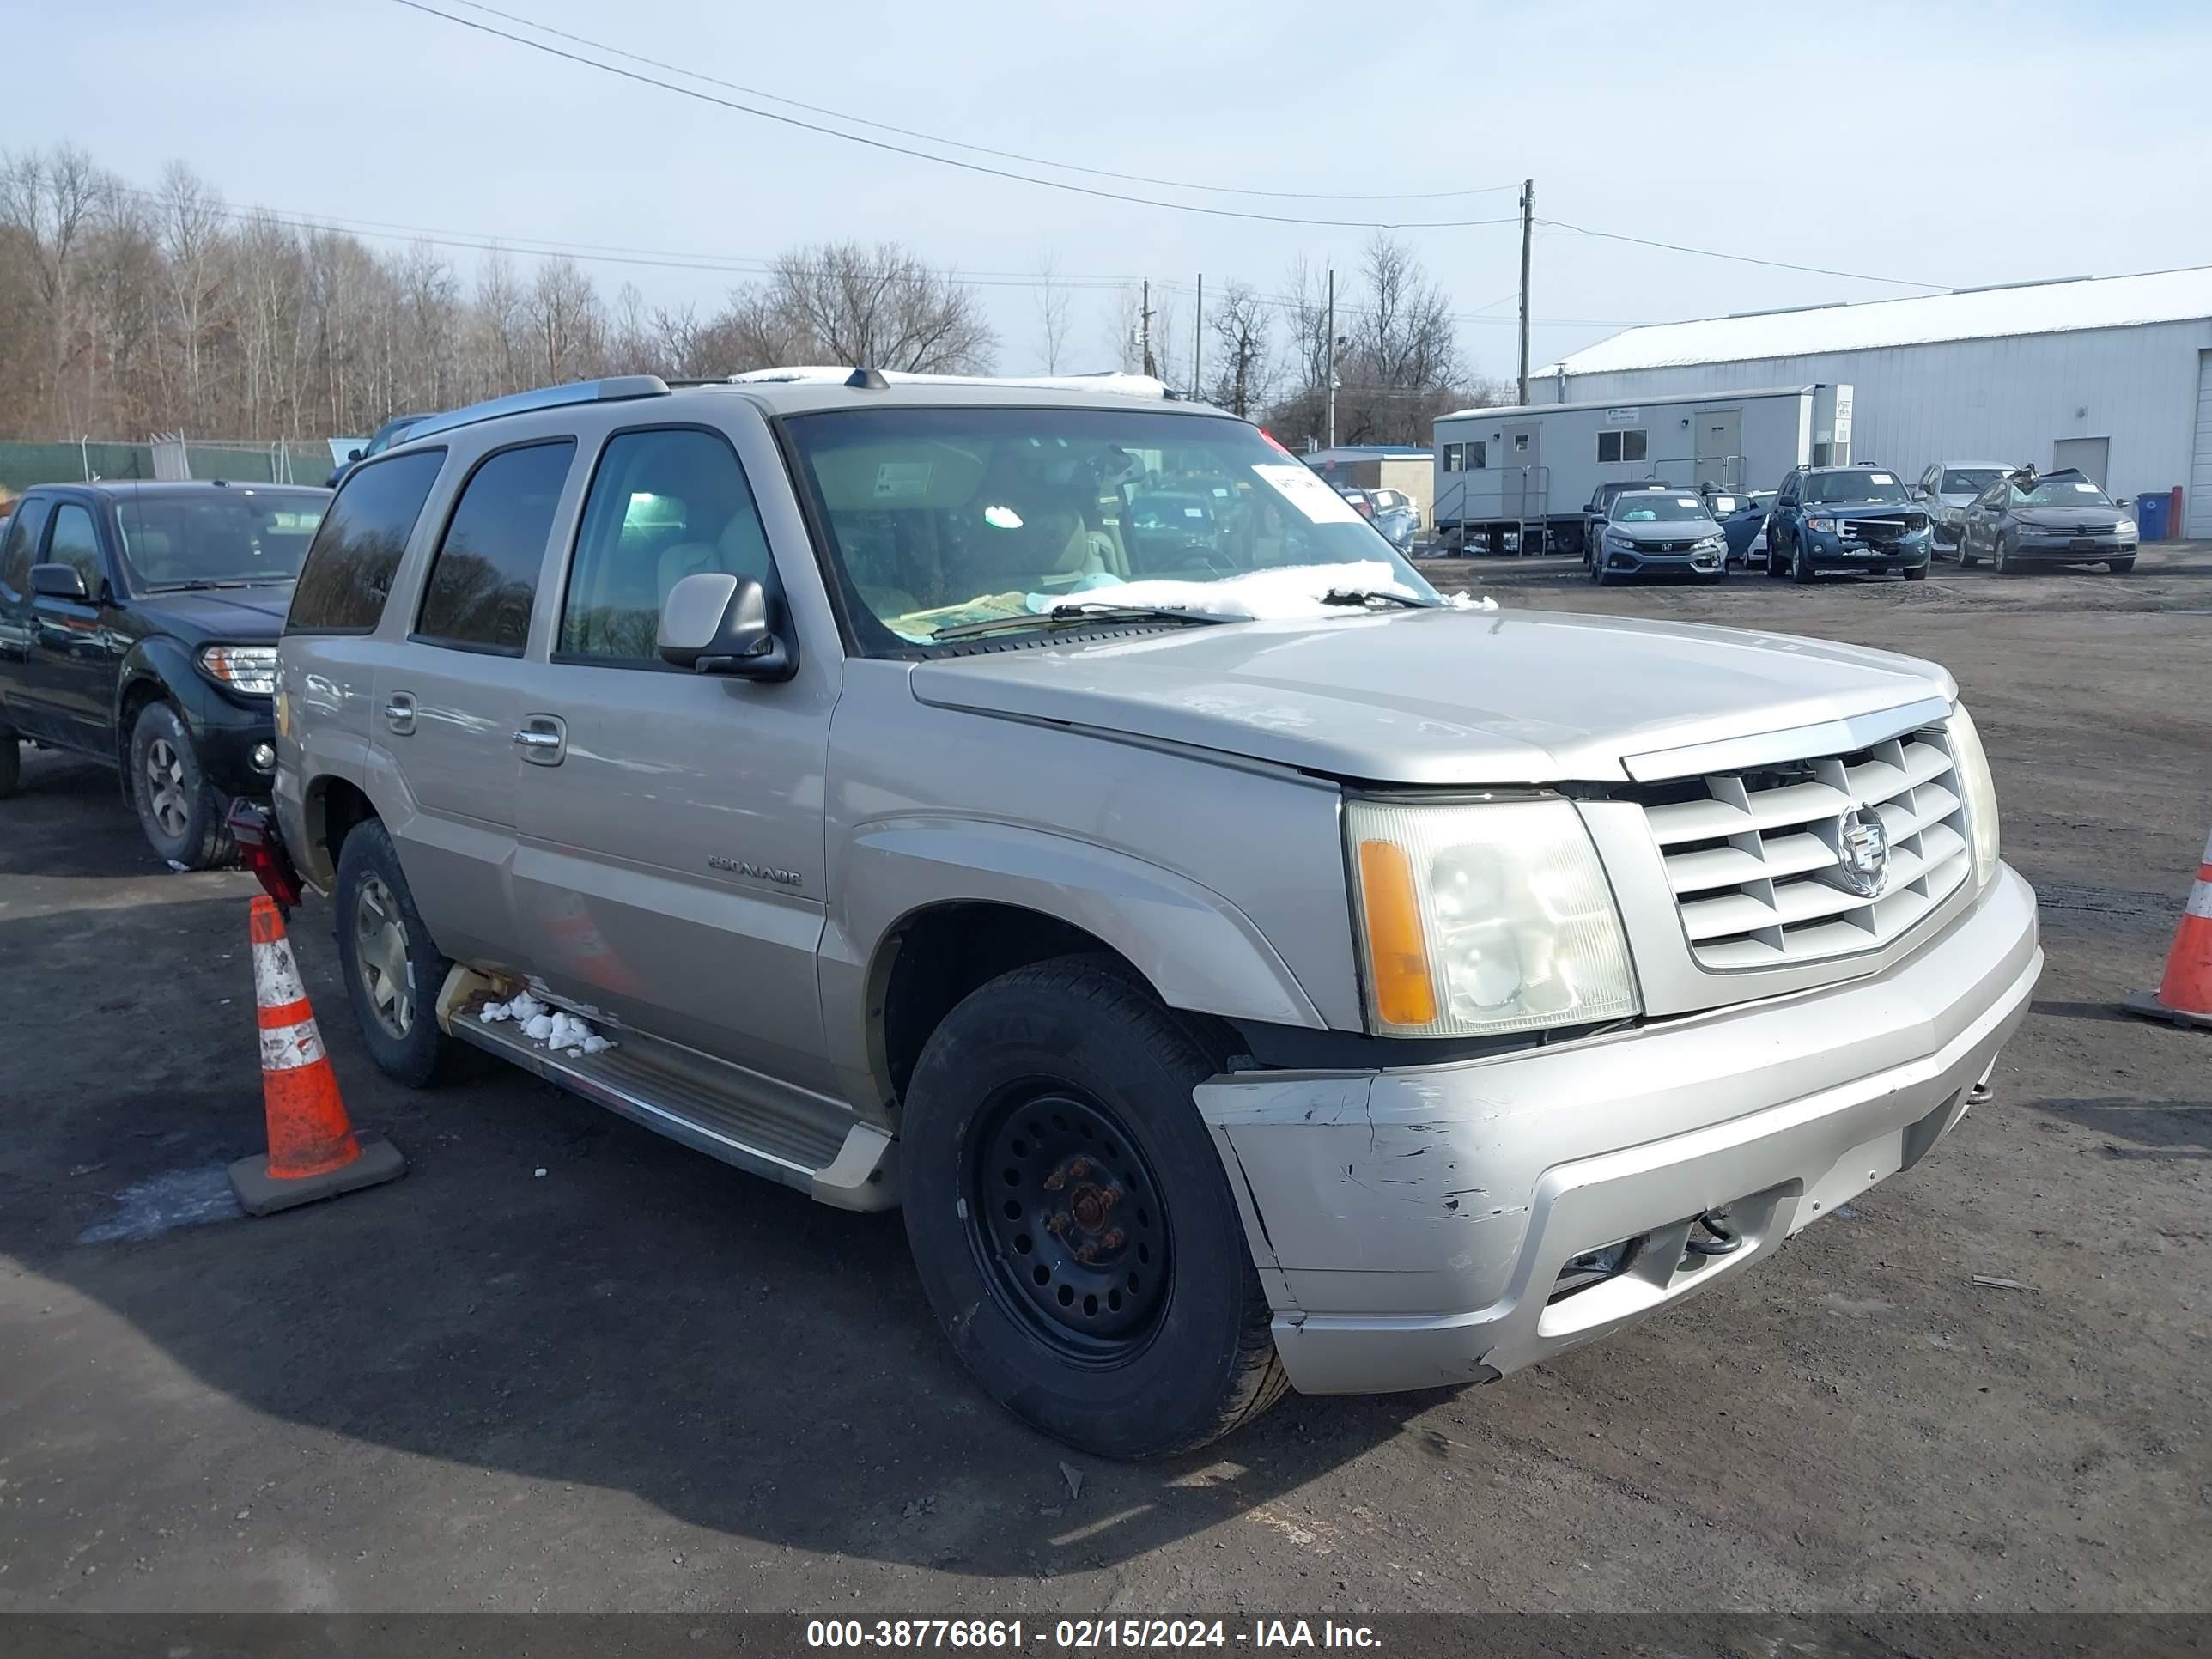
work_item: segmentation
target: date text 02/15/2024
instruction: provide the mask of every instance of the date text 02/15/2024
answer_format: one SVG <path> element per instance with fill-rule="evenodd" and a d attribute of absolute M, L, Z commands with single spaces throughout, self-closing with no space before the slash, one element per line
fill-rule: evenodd
<path fill-rule="evenodd" d="M 1379 1638 L 1368 1626 L 1303 1620 L 1259 1620 L 1243 1630 L 1219 1620 L 1117 1619 L 1058 1620 L 1049 1627 L 1024 1625 L 1024 1620 L 941 1619 L 810 1620 L 806 1628 L 807 1646 L 816 1649 L 958 1649 L 1011 1651 L 1048 1644 L 1054 1650 L 1152 1650 L 1243 1647 L 1269 1650 L 1371 1650 L 1380 1646 Z"/>

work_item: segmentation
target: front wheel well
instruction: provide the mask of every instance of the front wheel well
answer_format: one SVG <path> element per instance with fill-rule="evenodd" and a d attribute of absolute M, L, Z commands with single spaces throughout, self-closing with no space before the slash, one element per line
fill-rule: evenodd
<path fill-rule="evenodd" d="M 118 702 L 115 737 L 117 763 L 125 798 L 132 796 L 133 784 L 131 770 L 131 742 L 137 722 L 147 707 L 170 699 L 170 690 L 161 680 L 150 675 L 143 675 L 125 687 Z"/>
<path fill-rule="evenodd" d="M 1152 988 L 1135 965 L 1105 941 L 1074 924 L 1019 906 L 980 902 L 942 904 L 914 914 L 901 923 L 884 945 L 871 1000 L 874 1066 L 895 1099 L 902 1098 L 916 1063 L 939 1023 L 967 996 L 993 979 L 1022 967 L 1063 957 L 1091 955 L 1107 957 L 1137 982 Z M 1210 1017 L 1170 1010 L 1208 1052 L 1229 1052 L 1224 1033 Z"/>

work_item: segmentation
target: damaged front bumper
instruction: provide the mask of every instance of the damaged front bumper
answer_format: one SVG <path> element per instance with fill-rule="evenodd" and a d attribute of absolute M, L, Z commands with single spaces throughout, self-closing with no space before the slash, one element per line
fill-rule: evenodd
<path fill-rule="evenodd" d="M 1972 906 L 1920 950 L 1878 976 L 1553 1048 L 1465 1063 L 1383 1073 L 1256 1073 L 1219 1077 L 1198 1088 L 1195 1099 L 1224 1158 L 1273 1307 L 1274 1338 L 1291 1382 L 1303 1392 L 1378 1392 L 1490 1380 L 1600 1337 L 1771 1254 L 1788 1236 L 1881 1179 L 1911 1165 L 1966 1114 L 1967 1096 L 2023 1016 L 2041 965 L 2033 890 L 2006 866 Z M 1711 1254 L 1711 1213 L 1740 1244 Z"/>

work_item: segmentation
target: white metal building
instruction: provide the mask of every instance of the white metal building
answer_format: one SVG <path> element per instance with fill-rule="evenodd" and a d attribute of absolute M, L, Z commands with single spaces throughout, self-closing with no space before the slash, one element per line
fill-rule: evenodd
<path fill-rule="evenodd" d="M 1558 403 L 1619 402 L 1755 386 L 1842 382 L 1856 386 L 1852 459 L 1882 464 L 1911 478 L 1932 462 L 1959 459 L 2018 460 L 2043 469 L 2075 465 L 2123 498 L 2185 487 L 2184 534 L 2212 538 L 2212 266 L 2129 276 L 2081 279 L 1638 327 L 1571 355 L 1532 377 L 1531 398 Z"/>

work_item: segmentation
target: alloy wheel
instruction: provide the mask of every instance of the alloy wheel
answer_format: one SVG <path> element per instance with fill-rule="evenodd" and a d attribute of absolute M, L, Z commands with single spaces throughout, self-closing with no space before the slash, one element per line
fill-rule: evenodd
<path fill-rule="evenodd" d="M 149 810 L 162 834 L 173 839 L 183 837 L 190 823 L 190 802 L 181 757 L 167 738 L 156 738 L 149 746 L 143 765 L 149 788 Z"/>
<path fill-rule="evenodd" d="M 392 1036 L 404 1040 L 412 1028 L 415 1012 L 415 990 L 404 927 L 391 890 L 380 878 L 371 873 L 362 879 L 356 899 L 353 939 L 362 985 L 378 1023 Z"/>

